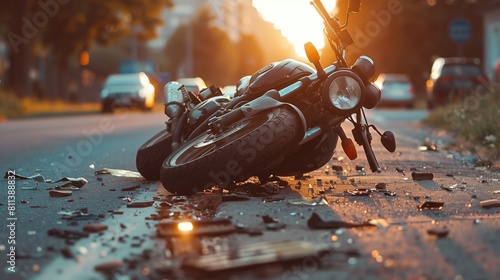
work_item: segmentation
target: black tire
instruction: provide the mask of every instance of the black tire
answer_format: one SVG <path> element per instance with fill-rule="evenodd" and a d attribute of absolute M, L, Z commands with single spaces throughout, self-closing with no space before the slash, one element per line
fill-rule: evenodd
<path fill-rule="evenodd" d="M 172 150 L 171 148 L 172 140 L 171 134 L 165 129 L 155 135 L 141 146 L 138 150 L 136 156 L 136 165 L 137 169 L 141 175 L 145 178 L 149 180 L 156 180 L 156 181 L 160 179 L 160 170 L 162 166 L 163 161 L 171 154 Z"/>
<path fill-rule="evenodd" d="M 323 136 L 302 145 L 298 151 L 286 157 L 281 164 L 272 169 L 271 174 L 279 176 L 293 176 L 310 172 L 319 169 L 330 161 L 335 151 L 338 141 L 338 136 L 334 131 L 329 131 L 323 135 Z"/>
<path fill-rule="evenodd" d="M 300 120 L 292 109 L 282 106 L 241 120 L 233 125 L 220 135 L 213 135 L 209 132 L 205 132 L 182 146 L 165 160 L 161 169 L 161 181 L 164 188 L 173 193 L 181 195 L 188 195 L 216 185 L 226 187 L 234 181 L 241 182 L 280 162 L 288 148 L 298 143 L 303 137 Z"/>

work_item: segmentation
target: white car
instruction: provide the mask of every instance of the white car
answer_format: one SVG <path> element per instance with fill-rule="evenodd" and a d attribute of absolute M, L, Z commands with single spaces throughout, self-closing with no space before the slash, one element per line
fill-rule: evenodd
<path fill-rule="evenodd" d="M 408 75 L 404 74 L 380 74 L 377 79 L 375 83 L 381 90 L 382 93 L 380 102 L 376 105 L 379 107 L 388 106 L 400 106 L 405 107 L 410 109 L 415 107 L 415 95 L 414 88 L 412 84 Z"/>
<path fill-rule="evenodd" d="M 113 109 L 120 107 L 136 108 L 140 108 L 144 110 L 150 110 L 153 108 L 155 100 L 155 89 L 148 77 L 145 73 L 141 72 L 140 73 L 122 74 L 115 74 L 108 77 L 105 82 L 101 91 L 102 112 L 109 113 L 113 111 Z"/>

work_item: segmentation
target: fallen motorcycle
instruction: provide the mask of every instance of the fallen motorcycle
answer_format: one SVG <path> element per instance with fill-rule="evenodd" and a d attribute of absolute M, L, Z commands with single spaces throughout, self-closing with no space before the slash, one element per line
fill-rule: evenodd
<path fill-rule="evenodd" d="M 136 160 L 137 169 L 147 179 L 160 180 L 165 188 L 173 193 L 186 195 L 215 186 L 226 187 L 235 182 L 241 182 L 255 175 L 264 183 L 271 175 L 286 176 L 302 174 L 318 169 L 327 163 L 332 157 L 340 137 L 342 149 L 350 160 L 358 158 L 354 142 L 362 146 L 372 172 L 381 172 L 371 145 L 372 137 L 371 128 L 380 135 L 383 146 L 392 153 L 397 147 L 394 135 L 391 131 L 380 133 L 376 127 L 368 123 L 364 110 L 373 108 L 380 101 L 381 91 L 371 82 L 375 73 L 374 62 L 369 57 L 361 56 L 350 68 L 346 61 L 346 47 L 354 42 L 346 29 L 347 23 L 343 25 L 334 17 L 330 16 L 320 0 L 314 0 L 310 3 L 324 20 L 326 36 L 337 57 L 337 61 L 324 69 L 320 63 L 318 52 L 311 42 L 305 44 L 306 53 L 314 68 L 306 64 L 290 59 L 270 64 L 251 76 L 244 77 L 239 81 L 235 97 L 231 100 L 223 96 L 220 90 L 214 86 L 203 90 L 197 95 L 187 91 L 183 85 L 175 81 L 167 84 L 164 89 L 166 98 L 165 113 L 168 117 L 166 128 L 154 136 L 138 149 Z M 354 124 L 352 132 L 354 139 L 348 138 L 341 125 L 346 120 Z M 350 0 L 347 15 L 360 10 L 361 0 Z"/>

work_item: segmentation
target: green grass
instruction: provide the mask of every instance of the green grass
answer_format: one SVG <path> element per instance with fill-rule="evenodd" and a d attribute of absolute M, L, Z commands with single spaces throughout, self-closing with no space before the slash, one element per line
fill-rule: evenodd
<path fill-rule="evenodd" d="M 430 126 L 447 130 L 452 132 L 467 142 L 471 144 L 470 150 L 475 153 L 477 148 L 484 149 L 488 151 L 490 157 L 494 158 L 498 158 L 500 151 L 500 89 L 488 89 L 490 90 L 479 91 L 468 97 L 463 101 L 443 107 L 438 108 L 431 112 L 425 121 Z"/>

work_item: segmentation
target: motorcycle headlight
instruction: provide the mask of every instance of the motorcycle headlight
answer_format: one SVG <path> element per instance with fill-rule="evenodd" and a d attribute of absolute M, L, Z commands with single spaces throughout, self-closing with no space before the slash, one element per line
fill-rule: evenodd
<path fill-rule="evenodd" d="M 364 100 L 364 83 L 356 74 L 348 70 L 339 70 L 327 78 L 324 84 L 322 91 L 323 100 L 328 104 L 329 108 L 333 110 L 334 113 L 339 114 L 352 114 L 359 110 Z"/>

